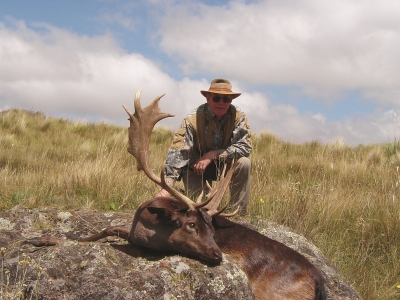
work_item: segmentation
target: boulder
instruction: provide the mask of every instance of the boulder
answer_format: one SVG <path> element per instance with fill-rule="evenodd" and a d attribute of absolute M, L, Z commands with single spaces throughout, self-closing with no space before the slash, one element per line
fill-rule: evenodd
<path fill-rule="evenodd" d="M 2 267 L 1 273 L 2 289 L 1 299 L 165 299 L 254 299 L 247 277 L 231 257 L 224 255 L 223 262 L 217 266 L 209 266 L 196 260 L 176 255 L 166 255 L 134 248 L 126 242 L 110 236 L 105 242 L 79 243 L 77 239 L 88 236 L 110 226 L 125 226 L 129 228 L 133 217 L 133 213 L 107 213 L 95 211 L 61 211 L 49 208 L 28 209 L 18 206 L 8 211 L 0 212 L 0 251 Z M 263 221 L 252 223 L 253 228 L 272 238 L 282 242 L 300 252 L 318 267 L 324 275 L 329 299 L 360 299 L 354 289 L 346 283 L 337 271 L 314 245 L 310 244 L 305 238 L 291 232 L 285 227 Z M 25 242 L 29 239 L 47 235 L 63 237 L 65 241 L 53 247 L 35 247 Z"/>

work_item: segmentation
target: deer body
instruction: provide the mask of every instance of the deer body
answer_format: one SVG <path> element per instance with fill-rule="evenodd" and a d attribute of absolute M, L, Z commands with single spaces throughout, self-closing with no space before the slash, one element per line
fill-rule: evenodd
<path fill-rule="evenodd" d="M 326 299 L 323 278 L 317 269 L 303 256 L 297 252 L 283 244 L 267 237 L 254 230 L 216 215 L 213 219 L 214 228 L 216 233 L 214 238 L 217 244 L 222 251 L 234 258 L 241 268 L 247 274 L 254 293 L 257 299 L 270 300 L 278 299 L 295 300 L 319 300 Z"/>
<path fill-rule="evenodd" d="M 253 291 L 257 300 L 326 300 L 326 295 L 323 278 L 319 271 L 302 255 L 289 247 L 245 226 L 233 222 L 222 216 L 213 216 L 211 225 L 204 211 L 192 212 L 188 215 L 184 212 L 178 211 L 184 207 L 179 201 L 171 198 L 155 198 L 145 202 L 140 206 L 135 214 L 130 232 L 125 228 L 111 227 L 98 234 L 89 237 L 80 241 L 94 241 L 112 235 L 118 235 L 127 240 L 133 245 L 161 252 L 178 253 L 187 256 L 196 258 L 204 262 L 214 264 L 222 261 L 222 252 L 230 255 L 247 275 Z M 195 223 L 196 230 L 187 229 L 190 223 Z M 207 221 L 203 221 L 203 214 Z"/>

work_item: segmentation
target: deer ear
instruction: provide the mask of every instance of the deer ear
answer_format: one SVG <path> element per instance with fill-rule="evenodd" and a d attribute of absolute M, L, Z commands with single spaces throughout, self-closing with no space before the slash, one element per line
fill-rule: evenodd
<path fill-rule="evenodd" d="M 150 206 L 146 208 L 151 214 L 155 214 L 158 216 L 156 217 L 162 219 L 165 221 L 171 221 L 171 211 L 165 208 L 155 207 L 150 207 Z"/>
<path fill-rule="evenodd" d="M 167 209 L 166 208 L 154 207 L 148 206 L 147 209 L 151 214 L 157 214 L 158 217 L 164 217 L 168 215 L 171 215 L 171 212 Z"/>

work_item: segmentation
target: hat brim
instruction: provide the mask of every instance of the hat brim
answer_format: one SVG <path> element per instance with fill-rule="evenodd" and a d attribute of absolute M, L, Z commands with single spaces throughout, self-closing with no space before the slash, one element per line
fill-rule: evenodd
<path fill-rule="evenodd" d="M 210 93 L 212 94 L 216 94 L 229 95 L 233 96 L 233 99 L 240 96 L 241 94 L 242 93 L 237 93 L 226 91 L 217 90 L 219 91 L 208 90 L 206 91 L 203 90 L 201 91 L 200 91 L 202 95 L 206 97 L 206 95 Z"/>

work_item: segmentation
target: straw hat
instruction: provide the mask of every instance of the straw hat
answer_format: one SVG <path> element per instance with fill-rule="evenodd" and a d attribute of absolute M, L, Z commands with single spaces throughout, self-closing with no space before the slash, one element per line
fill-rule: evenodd
<path fill-rule="evenodd" d="M 238 93 L 232 92 L 232 86 L 230 82 L 228 80 L 224 79 L 215 79 L 211 82 L 209 90 L 207 91 L 202 90 L 201 93 L 204 97 L 208 93 L 231 95 L 235 98 L 241 95 L 241 93 Z"/>

